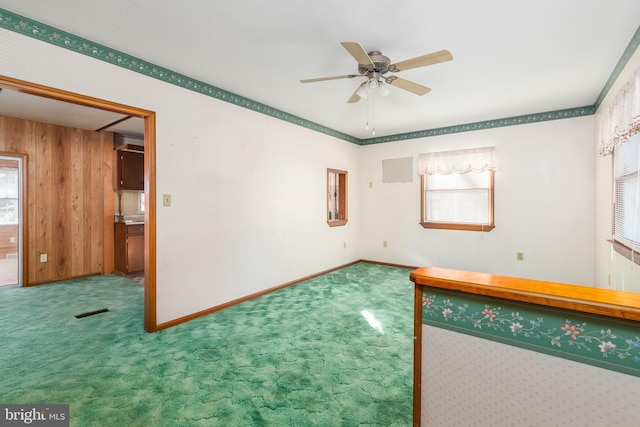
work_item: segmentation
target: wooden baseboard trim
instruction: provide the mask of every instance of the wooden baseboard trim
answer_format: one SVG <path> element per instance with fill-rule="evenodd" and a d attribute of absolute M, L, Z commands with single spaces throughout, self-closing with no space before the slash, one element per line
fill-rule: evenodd
<path fill-rule="evenodd" d="M 70 277 L 52 280 L 41 282 L 28 283 L 24 283 L 21 287 L 28 287 L 44 285 L 51 284 L 59 283 L 65 281 L 80 279 L 95 276 L 99 276 L 103 275 L 100 271 L 95 273 L 91 273 L 80 275 L 70 276 Z"/>
<path fill-rule="evenodd" d="M 173 327 L 197 318 L 208 315 L 221 310 L 256 298 L 264 295 L 299 283 L 340 269 L 349 266 L 356 264 L 362 260 L 358 260 L 336 267 L 298 279 L 258 292 L 230 301 L 226 303 L 179 318 L 157 325 L 156 331 Z"/>
<path fill-rule="evenodd" d="M 416 269 L 420 267 L 417 266 L 411 266 L 399 264 L 383 262 L 378 261 L 361 259 L 360 262 L 382 265 L 400 268 L 412 269 Z"/>

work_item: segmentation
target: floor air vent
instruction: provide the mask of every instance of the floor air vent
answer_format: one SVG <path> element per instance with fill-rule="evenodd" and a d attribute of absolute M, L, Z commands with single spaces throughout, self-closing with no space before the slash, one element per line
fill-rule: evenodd
<path fill-rule="evenodd" d="M 82 318 L 98 314 L 108 312 L 109 310 L 105 308 L 99 310 L 88 312 L 77 315 L 74 316 L 77 318 Z"/>

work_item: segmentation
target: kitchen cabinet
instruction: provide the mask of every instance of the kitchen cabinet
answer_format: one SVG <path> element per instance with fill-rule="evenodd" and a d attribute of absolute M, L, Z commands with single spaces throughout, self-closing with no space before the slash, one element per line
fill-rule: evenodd
<path fill-rule="evenodd" d="M 144 261 L 145 257 L 144 250 L 144 224 L 137 224 L 115 223 L 115 271 L 127 274 L 144 270 Z"/>
<path fill-rule="evenodd" d="M 144 190 L 144 152 L 125 150 L 117 150 L 117 179 L 116 188 L 123 190 Z"/>

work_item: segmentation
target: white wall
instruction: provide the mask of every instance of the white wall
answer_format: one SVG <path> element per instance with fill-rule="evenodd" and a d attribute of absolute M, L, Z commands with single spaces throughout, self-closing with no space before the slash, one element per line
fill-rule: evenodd
<path fill-rule="evenodd" d="M 157 320 L 162 323 L 361 258 L 358 248 L 361 210 L 356 186 L 359 181 L 359 146 L 201 95 L 5 30 L 0 30 L 0 47 L 3 57 L 0 63 L 0 74 L 123 104 L 155 111 L 157 115 Z M 326 223 L 326 171 L 328 167 L 349 171 L 349 223 L 343 227 L 329 228 Z M 161 194 L 172 194 L 172 207 L 161 207 Z"/>
<path fill-rule="evenodd" d="M 612 215 L 613 191 L 612 176 L 613 172 L 612 163 L 612 156 L 601 157 L 597 155 L 595 163 L 595 201 L 596 205 L 595 218 L 596 283 L 601 287 L 608 287 L 613 289 L 640 292 L 640 267 L 614 251 L 608 241 L 612 236 Z M 595 119 L 597 124 L 604 112 L 609 109 L 620 90 L 640 65 L 640 50 L 637 50 L 620 74 L 618 78 L 599 107 Z M 596 125 L 594 141 L 594 151 L 598 150 L 600 143 L 599 129 Z"/>
<path fill-rule="evenodd" d="M 610 246 L 600 245 L 610 225 L 608 208 L 602 209 L 603 190 L 608 184 L 607 160 L 595 159 L 593 117 L 568 119 L 361 147 L 220 101 L 210 98 L 5 30 L 0 30 L 0 46 L 3 53 L 0 74 L 157 112 L 157 273 L 158 323 L 163 323 L 234 299 L 361 258 L 416 266 L 430 265 L 588 285 L 601 285 L 616 265 L 611 260 Z M 423 229 L 419 224 L 419 180 L 414 170 L 414 182 L 382 184 L 381 160 L 405 157 L 416 157 L 423 152 L 475 147 L 496 145 L 499 170 L 496 175 L 496 228 L 488 233 Z M 349 171 L 349 222 L 344 228 L 326 226 L 326 167 Z M 161 207 L 161 194 L 172 194 L 173 207 Z M 524 261 L 516 261 L 517 251 L 524 252 Z M 594 183 L 594 163 L 598 174 Z"/>
<path fill-rule="evenodd" d="M 594 277 L 593 225 L 594 217 L 593 194 L 593 117 L 591 116 L 441 136 L 363 147 L 363 181 L 360 186 L 363 190 L 363 258 L 417 266 L 435 266 L 560 282 L 593 285 Z M 417 156 L 424 152 L 469 148 L 495 145 L 497 153 L 498 170 L 495 176 L 495 229 L 486 233 L 451 230 L 424 229 L 419 225 L 420 205 L 420 182 L 417 173 Z M 414 157 L 414 180 L 410 183 L 382 183 L 382 159 Z M 523 262 L 515 260 L 518 251 L 525 253 Z M 387 249 L 382 243 L 387 240 Z"/>

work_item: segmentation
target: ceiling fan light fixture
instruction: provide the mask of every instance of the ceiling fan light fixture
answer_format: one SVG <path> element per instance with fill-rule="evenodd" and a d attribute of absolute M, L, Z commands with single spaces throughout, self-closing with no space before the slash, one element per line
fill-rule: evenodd
<path fill-rule="evenodd" d="M 366 83 L 366 88 L 367 92 L 372 93 L 377 91 L 380 85 L 379 81 L 378 80 L 374 78 L 370 78 Z"/>
<path fill-rule="evenodd" d="M 378 92 L 381 97 L 386 97 L 390 92 L 388 85 L 384 84 L 381 81 L 380 83 L 378 91 Z"/>

